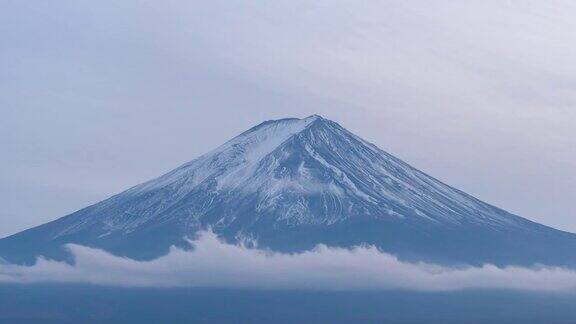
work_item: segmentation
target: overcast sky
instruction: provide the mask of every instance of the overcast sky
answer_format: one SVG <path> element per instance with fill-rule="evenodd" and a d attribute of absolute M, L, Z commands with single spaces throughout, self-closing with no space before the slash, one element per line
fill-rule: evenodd
<path fill-rule="evenodd" d="M 255 1 L 214 0 L 206 1 L 35 1 L 5 0 L 0 3 L 0 206 L 0 237 L 58 218 L 165 172 L 209 150 L 262 120 L 321 114 L 424 171 L 483 200 L 538 222 L 576 233 L 576 4 L 573 0 L 393 1 L 297 0 Z"/>

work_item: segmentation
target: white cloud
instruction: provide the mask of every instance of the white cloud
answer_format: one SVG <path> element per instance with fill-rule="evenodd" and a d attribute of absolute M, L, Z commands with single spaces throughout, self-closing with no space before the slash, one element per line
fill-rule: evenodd
<path fill-rule="evenodd" d="M 532 268 L 514 267 L 499 268 L 493 265 L 474 267 L 451 268 L 432 264 L 403 262 L 391 255 L 383 253 L 372 247 L 362 247 L 347 249 L 319 246 L 314 250 L 296 254 L 284 254 L 246 248 L 221 242 L 214 234 L 205 232 L 194 243 L 195 249 L 191 251 L 172 248 L 168 254 L 152 261 L 137 261 L 127 258 L 115 256 L 101 250 L 71 244 L 67 246 L 75 258 L 75 265 L 39 258 L 34 266 L 23 266 L 7 264 L 0 264 L 0 283 L 35 283 L 39 282 L 82 283 L 117 286 L 158 287 L 212 287 L 272 289 L 357 290 L 386 290 L 395 289 L 425 291 L 443 291 L 467 289 L 513 289 L 543 291 L 570 291 L 576 289 L 576 272 L 569 269 L 550 267 L 536 267 Z"/>

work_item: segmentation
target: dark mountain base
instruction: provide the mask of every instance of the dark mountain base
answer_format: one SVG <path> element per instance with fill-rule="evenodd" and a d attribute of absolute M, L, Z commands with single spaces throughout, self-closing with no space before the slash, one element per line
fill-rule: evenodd
<path fill-rule="evenodd" d="M 539 264 L 576 268 L 576 260 L 574 254 L 576 247 L 575 235 L 550 229 L 536 232 L 529 232 L 511 229 L 498 231 L 493 231 L 480 226 L 469 225 L 464 229 L 453 229 L 434 226 L 423 226 L 401 222 L 392 222 L 368 220 L 362 221 L 349 221 L 329 226 L 315 226 L 286 229 L 282 231 L 271 231 L 259 230 L 260 242 L 264 247 L 283 252 L 306 251 L 321 243 L 329 246 L 346 248 L 364 245 L 373 245 L 385 252 L 398 256 L 402 261 L 417 262 L 421 261 L 445 265 L 469 265 L 480 266 L 487 263 L 503 266 L 511 265 L 528 266 Z"/>
<path fill-rule="evenodd" d="M 160 289 L 116 288 L 70 285 L 0 285 L 0 323 L 7 323 L 524 323 L 576 323 L 576 294 L 541 294 L 497 291 L 436 293 L 395 292 L 312 292 L 292 291 L 286 292 L 213 289 Z"/>
<path fill-rule="evenodd" d="M 252 233 L 259 236 L 259 247 L 285 253 L 301 252 L 312 249 L 319 244 L 347 248 L 364 245 L 374 245 L 384 252 L 398 256 L 401 260 L 409 262 L 426 262 L 450 266 L 470 265 L 479 266 L 489 263 L 499 266 L 515 265 L 522 266 L 544 265 L 576 268 L 576 241 L 573 234 L 550 229 L 543 226 L 541 230 L 532 232 L 510 229 L 495 231 L 471 224 L 463 228 L 454 229 L 437 226 L 426 226 L 404 222 L 367 220 L 351 220 L 331 225 L 288 227 L 271 230 L 264 226 L 252 229 Z M 0 247 L 0 255 L 8 262 L 22 264 L 33 264 L 37 255 L 41 255 L 52 259 L 71 261 L 71 257 L 62 245 L 69 242 L 102 249 L 117 255 L 127 257 L 137 260 L 150 260 L 165 255 L 173 244 L 182 248 L 190 248 L 189 243 L 184 240 L 185 233 L 173 231 L 173 227 L 166 226 L 147 231 L 124 236 L 111 236 L 104 240 L 93 240 L 82 232 L 74 236 L 69 236 L 59 241 L 34 242 L 35 229 L 2 240 Z M 217 233 L 230 244 L 236 244 L 237 231 L 219 231 L 215 229 Z"/>

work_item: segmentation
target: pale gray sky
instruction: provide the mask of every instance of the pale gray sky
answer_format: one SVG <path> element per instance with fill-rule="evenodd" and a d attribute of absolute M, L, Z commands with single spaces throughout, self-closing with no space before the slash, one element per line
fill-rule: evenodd
<path fill-rule="evenodd" d="M 576 3 L 567 0 L 401 1 L 294 0 L 262 1 L 213 0 L 209 1 L 54 1 L 28 2 L 5 0 L 0 5 L 0 237 L 59 217 L 167 171 L 211 149 L 262 120 L 321 114 L 439 179 L 512 212 L 564 230 L 576 231 L 576 82 Z"/>

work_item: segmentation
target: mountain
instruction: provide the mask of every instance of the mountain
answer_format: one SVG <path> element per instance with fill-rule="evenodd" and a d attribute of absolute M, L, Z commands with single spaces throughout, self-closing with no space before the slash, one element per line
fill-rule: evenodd
<path fill-rule="evenodd" d="M 302 119 L 291 118 L 264 122 L 241 134 L 214 150 L 160 177 L 136 186 L 103 201 L 51 222 L 0 240 L 0 256 L 11 262 L 32 262 L 37 254 L 59 259 L 68 257 L 61 245 L 71 242 L 104 249 L 116 254 L 138 259 L 151 259 L 166 253 L 171 245 L 188 247 L 185 237 L 193 237 L 198 230 L 209 228 L 229 242 L 241 242 L 277 251 L 292 252 L 310 249 L 319 244 L 346 247 L 364 244 L 374 245 L 405 260 L 434 262 L 445 264 L 479 264 L 483 263 L 529 265 L 537 263 L 570 266 L 576 266 L 576 235 L 535 223 L 488 204 L 431 177 L 358 137 L 334 122 L 315 115 Z"/>

